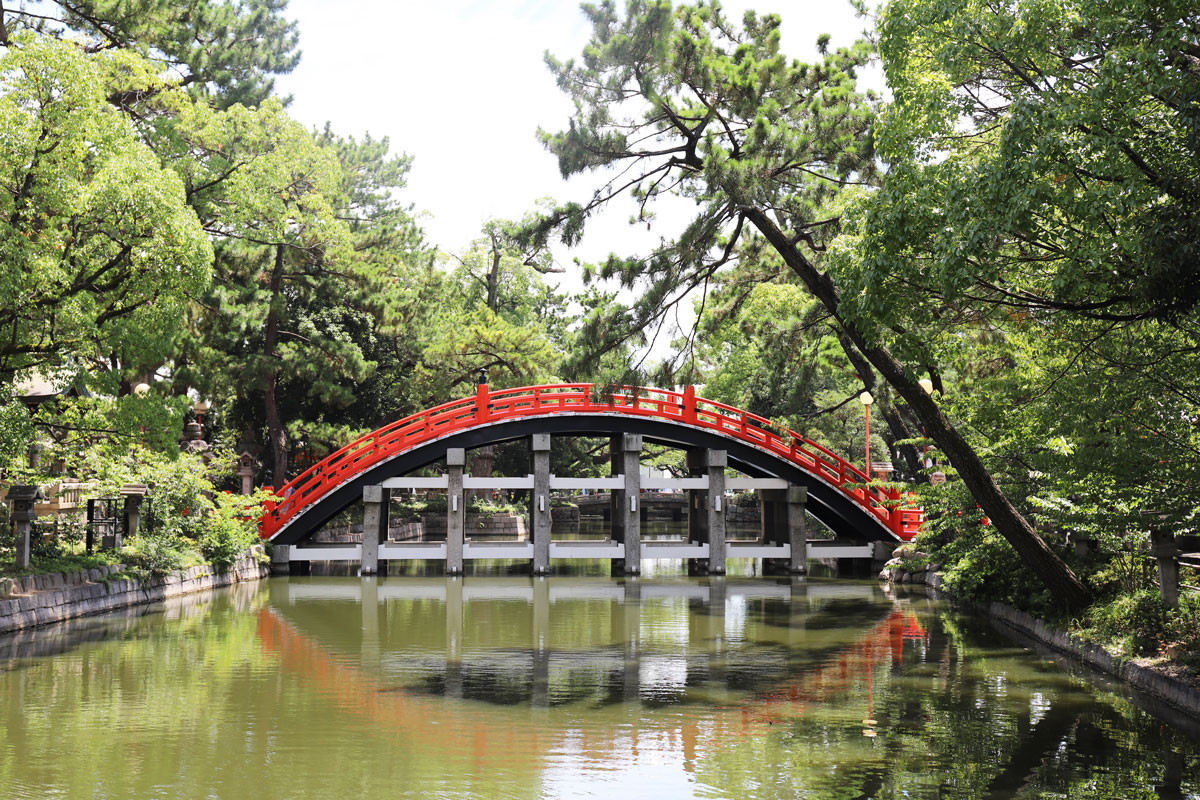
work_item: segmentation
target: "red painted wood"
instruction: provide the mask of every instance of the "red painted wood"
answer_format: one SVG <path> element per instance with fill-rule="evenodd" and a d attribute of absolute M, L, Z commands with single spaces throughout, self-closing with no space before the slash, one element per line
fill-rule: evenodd
<path fill-rule="evenodd" d="M 612 413 L 664 419 L 716 431 L 766 450 L 833 484 L 903 540 L 912 540 L 923 522 L 922 510 L 911 505 L 911 494 L 892 489 L 861 487 L 870 480 L 866 474 L 833 452 L 791 430 L 777 428 L 769 420 L 725 404 L 697 397 L 690 386 L 683 392 L 625 386 L 612 392 L 589 383 L 547 385 L 490 391 L 486 385 L 479 386 L 475 396 L 452 401 L 401 419 L 359 438 L 315 464 L 282 487 L 278 503 L 271 504 L 262 521 L 262 537 L 271 539 L 283 526 L 334 488 L 385 460 L 434 439 L 477 426 L 524 416 L 566 413 Z"/>

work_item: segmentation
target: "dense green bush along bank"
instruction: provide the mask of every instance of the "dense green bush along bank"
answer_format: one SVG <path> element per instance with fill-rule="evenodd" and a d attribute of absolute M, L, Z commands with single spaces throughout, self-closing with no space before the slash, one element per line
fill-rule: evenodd
<path fill-rule="evenodd" d="M 19 571 L 15 569 L 15 541 L 10 527 L 0 537 L 0 575 L 15 577 L 54 572 L 70 572 L 124 562 L 153 576 L 208 563 L 222 568 L 235 562 L 245 550 L 258 542 L 258 523 L 265 502 L 273 496 L 269 490 L 259 489 L 249 497 L 218 490 L 234 462 L 229 453 L 219 454 L 206 463 L 202 457 L 186 453 L 165 455 L 134 446 L 124 458 L 107 458 L 92 464 L 88 474 L 95 478 L 86 495 L 92 498 L 119 496 L 119 487 L 128 483 L 146 484 L 150 489 L 142 509 L 142 525 L 139 535 L 127 538 L 120 550 L 85 552 L 83 523 L 75 516 L 63 519 L 55 533 L 46 533 L 48 520 L 43 519 L 33 540 L 32 569 Z M 58 478 L 44 477 L 38 482 L 48 487 Z"/>

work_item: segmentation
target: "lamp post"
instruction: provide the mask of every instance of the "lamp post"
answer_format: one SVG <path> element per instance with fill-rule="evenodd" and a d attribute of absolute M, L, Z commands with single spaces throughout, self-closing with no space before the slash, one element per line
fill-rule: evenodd
<path fill-rule="evenodd" d="M 870 419 L 869 409 L 874 400 L 873 396 L 868 391 L 864 391 L 859 396 L 859 401 L 864 406 L 865 418 L 865 471 L 869 481 L 871 473 L 869 431 Z"/>
<path fill-rule="evenodd" d="M 151 387 L 146 382 L 141 382 L 133 387 L 132 391 L 134 396 L 139 397 L 143 397 L 149 392 Z M 144 436 L 144 425 L 139 425 L 139 434 Z"/>
<path fill-rule="evenodd" d="M 203 438 L 203 415 L 209 411 L 211 405 L 202 399 L 195 401 L 192 407 L 197 416 L 197 420 L 200 426 L 200 438 Z"/>

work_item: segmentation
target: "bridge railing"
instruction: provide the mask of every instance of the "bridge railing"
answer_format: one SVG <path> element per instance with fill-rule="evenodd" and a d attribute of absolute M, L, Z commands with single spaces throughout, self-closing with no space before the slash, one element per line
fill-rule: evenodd
<path fill-rule="evenodd" d="M 281 488 L 282 500 L 269 509 L 263 521 L 263 536 L 270 537 L 313 502 L 361 472 L 421 444 L 461 430 L 504 419 L 560 413 L 608 413 L 664 419 L 711 429 L 767 450 L 834 485 L 902 539 L 910 539 L 920 528 L 922 513 L 909 502 L 911 497 L 891 488 L 867 486 L 871 477 L 827 448 L 765 418 L 719 402 L 697 397 L 690 385 L 683 392 L 635 387 L 608 387 L 586 383 L 573 383 L 523 387 L 493 391 L 481 384 L 474 397 L 458 399 L 409 416 L 363 436 L 324 458 Z"/>

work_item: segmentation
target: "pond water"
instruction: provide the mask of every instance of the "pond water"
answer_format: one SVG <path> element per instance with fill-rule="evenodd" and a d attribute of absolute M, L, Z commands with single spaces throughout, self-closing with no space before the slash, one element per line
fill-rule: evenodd
<path fill-rule="evenodd" d="M 828 579 L 696 578 L 661 573 L 627 581 L 583 573 L 539 579 L 516 576 L 345 578 L 280 578 L 133 613 L 80 620 L 0 640 L 0 798 L 551 798 L 570 797 L 677 798 L 1184 798 L 1200 794 L 1200 745 L 1185 719 L 1153 716 L 1124 690 L 1017 644 L 982 620 L 916 594 L 891 596 L 872 583 Z"/>

